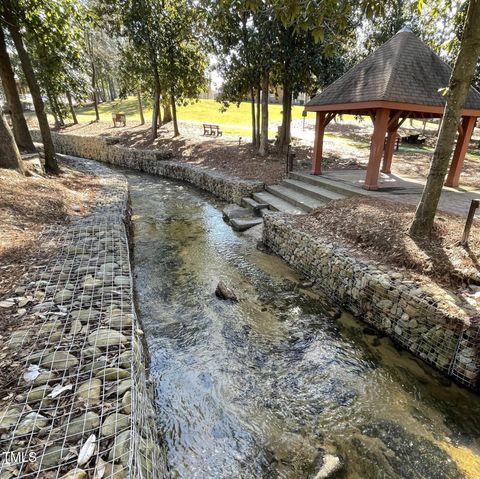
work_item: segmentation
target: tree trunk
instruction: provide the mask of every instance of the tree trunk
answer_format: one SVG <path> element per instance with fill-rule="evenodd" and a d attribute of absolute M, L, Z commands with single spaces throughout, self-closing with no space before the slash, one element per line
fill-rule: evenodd
<path fill-rule="evenodd" d="M 73 124 L 78 124 L 78 122 L 73 104 L 72 98 L 70 93 L 71 92 L 67 91 L 66 94 L 69 106 L 71 116 L 73 120 Z"/>
<path fill-rule="evenodd" d="M 172 115 L 171 106 L 170 102 L 168 102 L 164 104 L 164 112 L 163 119 L 164 123 L 168 123 L 172 121 Z"/>
<path fill-rule="evenodd" d="M 0 27 L 0 75 L 7 103 L 12 121 L 13 131 L 14 137 L 19 149 L 29 152 L 36 152 L 24 115 L 22 106 L 15 81 L 15 77 L 6 46 L 3 30 Z"/>
<path fill-rule="evenodd" d="M 159 99 L 158 116 L 158 128 L 160 128 L 162 124 L 162 117 L 161 108 L 161 104 L 162 96 L 160 91 Z"/>
<path fill-rule="evenodd" d="M 171 98 L 172 116 L 174 131 L 174 137 L 179 136 L 180 134 L 178 127 L 177 115 L 176 106 L 175 95 L 173 87 L 171 90 Z"/>
<path fill-rule="evenodd" d="M 283 95 L 282 100 L 282 123 L 278 140 L 280 151 L 284 152 L 287 148 L 290 143 L 291 135 L 290 129 L 291 127 L 291 115 L 292 93 L 290 88 L 288 85 L 284 85 Z"/>
<path fill-rule="evenodd" d="M 261 102 L 261 92 L 260 88 L 257 88 L 256 103 L 256 146 L 259 147 L 260 143 L 260 136 L 261 120 L 260 118 L 261 114 L 260 110 Z"/>
<path fill-rule="evenodd" d="M 23 174 L 24 170 L 22 159 L 13 135 L 4 116 L 0 113 L 0 168 L 16 169 Z"/>
<path fill-rule="evenodd" d="M 49 91 L 47 89 L 48 106 L 49 104 L 50 111 L 53 115 L 54 117 L 55 127 L 56 129 L 60 129 L 60 123 L 56 109 L 51 95 Z"/>
<path fill-rule="evenodd" d="M 160 80 L 158 72 L 157 66 L 158 65 L 154 64 L 154 103 L 152 117 L 152 139 L 157 138 L 158 134 L 158 130 L 160 107 Z"/>
<path fill-rule="evenodd" d="M 256 143 L 257 136 L 256 135 L 256 125 L 255 104 L 255 95 L 253 87 L 251 90 L 251 108 L 252 128 L 252 144 L 255 148 L 257 146 Z"/>
<path fill-rule="evenodd" d="M 260 156 L 264 156 L 268 154 L 268 112 L 269 82 L 269 73 L 265 72 L 262 77 L 262 89 L 261 112 L 261 132 L 260 139 L 259 152 Z"/>
<path fill-rule="evenodd" d="M 45 168 L 48 173 L 59 173 L 59 169 L 55 155 L 55 151 L 46 113 L 45 112 L 44 105 L 41 93 L 33 68 L 29 55 L 23 44 L 23 40 L 14 16 L 7 10 L 6 15 L 10 34 L 14 42 L 33 101 L 42 138 L 45 160 Z"/>
<path fill-rule="evenodd" d="M 454 66 L 450 79 L 445 110 L 441 125 L 426 184 L 409 231 L 412 237 L 424 238 L 430 235 L 434 222 L 435 215 L 453 149 L 455 137 L 467 94 L 472 81 L 476 65 L 480 55 L 480 0 L 470 0 L 465 21 L 464 30 L 459 53 Z"/>
<path fill-rule="evenodd" d="M 95 113 L 95 121 L 99 121 L 100 119 L 98 107 L 97 83 L 96 78 L 96 68 L 94 63 L 92 60 L 91 64 L 92 72 L 92 90 L 93 98 Z"/>
<path fill-rule="evenodd" d="M 109 76 L 108 80 L 108 84 L 110 96 L 110 101 L 114 101 L 115 99 L 115 91 L 113 86 L 113 82 L 111 78 Z"/>
<path fill-rule="evenodd" d="M 141 93 L 141 91 L 139 88 L 137 91 L 137 97 L 139 109 L 140 119 L 141 125 L 144 125 L 145 123 L 143 108 Z"/>

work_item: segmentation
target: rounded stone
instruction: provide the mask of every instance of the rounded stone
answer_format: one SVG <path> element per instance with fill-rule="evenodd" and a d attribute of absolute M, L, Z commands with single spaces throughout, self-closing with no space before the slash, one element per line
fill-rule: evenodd
<path fill-rule="evenodd" d="M 131 414 L 131 397 L 132 399 L 131 391 L 127 391 L 122 399 L 122 409 L 125 414 Z"/>
<path fill-rule="evenodd" d="M 77 390 L 77 395 L 80 399 L 84 401 L 85 405 L 90 406 L 98 404 L 100 401 L 100 397 L 102 382 L 99 378 L 92 378 L 91 379 L 80 384 Z"/>
<path fill-rule="evenodd" d="M 49 393 L 51 389 L 52 388 L 48 385 L 43 385 L 32 389 L 28 394 L 27 397 L 27 402 L 31 403 L 32 402 L 36 402 L 41 400 L 46 397 Z"/>
<path fill-rule="evenodd" d="M 130 285 L 131 281 L 129 276 L 116 276 L 114 280 L 115 285 L 120 286 Z"/>
<path fill-rule="evenodd" d="M 61 304 L 71 299 L 73 295 L 72 291 L 68 289 L 64 289 L 56 293 L 54 298 L 54 302 L 58 304 L 60 303 Z"/>
<path fill-rule="evenodd" d="M 113 413 L 106 417 L 102 425 L 101 432 L 102 436 L 112 436 L 117 434 L 130 426 L 131 420 L 131 416 L 126 414 L 118 413 Z"/>
<path fill-rule="evenodd" d="M 65 351 L 56 351 L 49 354 L 43 358 L 41 362 L 42 366 L 47 367 L 58 370 L 65 370 L 71 367 L 78 365 L 78 359 L 71 354 Z"/>
<path fill-rule="evenodd" d="M 127 343 L 127 339 L 124 335 L 117 331 L 112 329 L 98 329 L 90 334 L 88 337 L 88 341 L 90 345 L 98 347 L 119 346 L 119 345 Z"/>
<path fill-rule="evenodd" d="M 129 462 L 130 442 L 130 431 L 126 430 L 116 436 L 113 447 L 111 449 L 109 455 L 109 459 L 112 461 L 119 461 L 125 466 L 127 466 Z"/>
<path fill-rule="evenodd" d="M 66 433 L 67 439 L 72 441 L 76 441 L 84 435 L 87 436 L 91 434 L 93 430 L 99 427 L 100 423 L 100 419 L 97 413 L 89 411 L 84 414 L 78 417 L 71 420 L 68 424 L 66 428 Z"/>
<path fill-rule="evenodd" d="M 130 378 L 130 371 L 124 369 L 118 368 L 106 368 L 97 372 L 95 375 L 98 378 L 102 378 L 108 381 L 115 381 L 121 379 Z"/>

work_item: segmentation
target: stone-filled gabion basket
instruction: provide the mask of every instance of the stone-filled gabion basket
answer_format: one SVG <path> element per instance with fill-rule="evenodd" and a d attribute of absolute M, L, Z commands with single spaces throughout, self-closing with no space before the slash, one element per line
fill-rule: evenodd
<path fill-rule="evenodd" d="M 274 252 L 283 258 L 293 267 L 312 279 L 318 287 L 344 308 L 386 334 L 408 350 L 439 370 L 472 389 L 480 389 L 480 317 L 466 317 L 454 316 L 443 310 L 437 299 L 426 295 L 411 281 L 405 281 L 399 273 L 382 271 L 375 265 L 355 257 L 348 250 L 322 240 L 298 228 L 288 215 L 268 212 L 264 216 L 263 242 Z"/>
<path fill-rule="evenodd" d="M 207 191 L 224 200 L 239 204 L 242 198 L 264 189 L 264 183 L 260 181 L 245 180 L 240 178 L 228 176 L 220 172 L 208 170 L 197 166 L 179 162 L 171 161 L 171 154 L 161 150 L 143 150 L 119 146 L 111 143 L 111 139 L 99 137 L 56 133 L 51 132 L 57 153 L 96 160 L 118 166 L 132 169 L 187 182 L 199 188 Z M 32 135 L 35 141 L 42 141 L 38 130 L 32 130 Z"/>
<path fill-rule="evenodd" d="M 141 330 L 135 313 L 127 233 L 128 189 L 126 179 L 105 167 L 89 161 L 76 160 L 72 162 L 78 169 L 87 169 L 102 177 L 103 187 L 97 195 L 97 203 L 91 215 L 77 219 L 67 226 L 53 227 L 44 231 L 40 242 L 51 254 L 47 265 L 31 273 L 29 282 L 18 287 L 15 296 L 2 305 L 16 314 L 22 314 L 23 326 L 9 338 L 8 347 L 22 350 L 24 360 L 22 373 L 12 388 L 9 401 L 0 409 L 0 475 L 1 479 L 18 478 L 66 478 L 70 479 L 103 478 L 166 478 L 165 454 L 155 421 L 154 394 L 147 376 L 147 357 L 143 347 Z"/>

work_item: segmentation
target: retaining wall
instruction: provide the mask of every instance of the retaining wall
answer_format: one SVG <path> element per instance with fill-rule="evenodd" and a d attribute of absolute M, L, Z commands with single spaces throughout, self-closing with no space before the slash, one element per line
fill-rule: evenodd
<path fill-rule="evenodd" d="M 167 476 L 165 455 L 155 421 L 154 392 L 147 376 L 147 355 L 142 343 L 142 333 L 135 313 L 126 224 L 128 220 L 128 185 L 125 177 L 100 164 L 86 160 L 74 160 L 75 168 L 91 171 L 102 178 L 102 187 L 96 197 L 96 203 L 90 215 L 72 220 L 70 224 L 54 226 L 44 231 L 39 243 L 48 253 L 48 262 L 43 266 L 33 265 L 29 279 L 17 288 L 14 296 L 0 304 L 20 326 L 5 342 L 6 351 L 20 351 L 21 373 L 0 403 L 0 477 L 5 478 L 57 478 L 82 479 L 97 477 L 124 479 L 160 479 Z"/>
<path fill-rule="evenodd" d="M 263 242 L 296 269 L 314 281 L 317 286 L 343 307 L 372 325 L 436 368 L 466 385 L 475 389 L 480 389 L 480 318 L 456 317 L 443 310 L 436 299 L 428 296 L 411 281 L 406 281 L 400 273 L 382 271 L 376 265 L 356 258 L 346 249 L 321 240 L 297 228 L 287 215 L 267 212 L 264 217 Z"/>
<path fill-rule="evenodd" d="M 185 163 L 170 161 L 171 154 L 161 150 L 143 150 L 125 147 L 110 143 L 115 139 L 90 136 L 63 134 L 52 132 L 53 142 L 58 153 L 92 159 L 115 165 L 187 182 L 207 191 L 224 200 L 239 204 L 242 198 L 264 189 L 264 182 L 245 180 Z M 34 141 L 41 141 L 40 131 L 36 130 L 31 130 Z"/>

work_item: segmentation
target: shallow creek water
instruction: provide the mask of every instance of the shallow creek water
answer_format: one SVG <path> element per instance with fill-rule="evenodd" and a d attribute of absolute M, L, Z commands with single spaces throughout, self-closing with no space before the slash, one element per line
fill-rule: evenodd
<path fill-rule="evenodd" d="M 126 172 L 131 190 L 134 253 L 133 258 L 138 306 L 151 356 L 151 373 L 157 389 L 158 421 L 166 439 L 168 463 L 174 477 L 185 479 L 234 478 L 313 478 L 327 452 L 339 455 L 344 463 L 342 478 L 480 478 L 480 397 L 451 383 L 410 355 L 396 349 L 389 339 L 376 337 L 365 325 L 339 310 L 323 296 L 299 287 L 300 277 L 279 258 L 256 250 L 256 240 L 247 234 L 234 233 L 222 220 L 220 201 L 187 185 L 138 173 Z M 235 304 L 218 300 L 213 293 L 219 280 L 223 280 L 235 290 L 240 300 Z"/>

